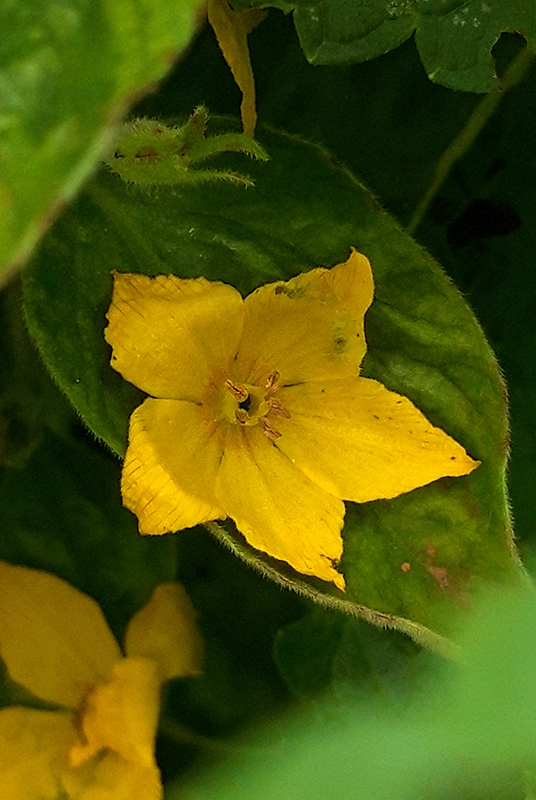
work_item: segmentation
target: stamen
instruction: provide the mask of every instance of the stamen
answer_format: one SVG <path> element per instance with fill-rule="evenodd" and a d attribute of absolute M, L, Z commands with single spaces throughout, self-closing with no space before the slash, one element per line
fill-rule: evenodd
<path fill-rule="evenodd" d="M 289 411 L 277 400 L 274 398 L 270 398 L 266 401 L 270 407 L 271 411 L 276 415 L 281 416 L 289 420 L 291 416 Z"/>
<path fill-rule="evenodd" d="M 245 425 L 250 421 L 249 415 L 246 410 L 239 408 L 235 411 L 235 416 L 238 423 Z"/>
<path fill-rule="evenodd" d="M 230 379 L 226 379 L 225 384 L 228 389 L 239 402 L 243 402 L 247 400 L 249 396 L 248 390 L 242 385 L 233 383 Z"/>
<path fill-rule="evenodd" d="M 281 437 L 281 433 L 274 429 L 266 417 L 259 418 L 259 423 L 264 433 L 270 441 L 275 441 Z"/>
<path fill-rule="evenodd" d="M 279 380 L 280 376 L 280 371 L 275 370 L 269 374 L 266 380 L 265 387 L 267 389 L 271 389 L 275 387 Z"/>

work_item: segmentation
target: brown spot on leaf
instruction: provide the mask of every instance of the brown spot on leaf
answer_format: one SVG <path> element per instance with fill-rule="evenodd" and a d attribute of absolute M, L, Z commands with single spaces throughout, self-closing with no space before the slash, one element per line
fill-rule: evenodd
<path fill-rule="evenodd" d="M 448 570 L 444 567 L 434 566 L 429 564 L 425 566 L 427 571 L 438 583 L 440 587 L 444 590 L 448 590 L 450 586 L 448 578 Z"/>

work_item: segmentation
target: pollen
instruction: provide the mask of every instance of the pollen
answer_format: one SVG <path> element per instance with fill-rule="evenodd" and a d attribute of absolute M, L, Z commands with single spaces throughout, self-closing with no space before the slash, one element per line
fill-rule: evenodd
<path fill-rule="evenodd" d="M 235 401 L 232 407 L 225 403 L 228 419 L 245 427 L 250 427 L 258 424 L 268 439 L 275 441 L 282 435 L 273 424 L 273 418 L 278 416 L 290 419 L 290 413 L 275 396 L 279 387 L 280 373 L 276 371 L 272 371 L 264 378 L 259 381 L 259 385 L 238 382 L 230 379 L 225 380 L 225 388 Z"/>

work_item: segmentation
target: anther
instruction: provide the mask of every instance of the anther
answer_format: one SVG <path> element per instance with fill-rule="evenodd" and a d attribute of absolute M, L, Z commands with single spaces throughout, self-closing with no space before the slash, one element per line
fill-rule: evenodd
<path fill-rule="evenodd" d="M 278 382 L 280 377 L 280 373 L 275 369 L 273 372 L 269 374 L 266 380 L 265 387 L 267 389 L 271 389 L 275 387 Z"/>
<path fill-rule="evenodd" d="M 259 423 L 264 433 L 270 441 L 275 441 L 281 437 L 281 433 L 274 429 L 271 425 L 269 421 L 264 417 L 259 419 Z"/>
<path fill-rule="evenodd" d="M 249 398 L 249 393 L 246 388 L 227 379 L 224 383 L 233 396 L 241 403 L 245 402 Z"/>
<path fill-rule="evenodd" d="M 277 415 L 288 419 L 291 417 L 290 413 L 279 401 L 274 398 L 268 398 L 267 402 L 272 412 Z"/>

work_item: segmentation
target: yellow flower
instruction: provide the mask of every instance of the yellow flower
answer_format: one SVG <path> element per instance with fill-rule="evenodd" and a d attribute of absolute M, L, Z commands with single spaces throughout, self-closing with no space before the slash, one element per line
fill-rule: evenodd
<path fill-rule="evenodd" d="M 148 604 L 131 618 L 125 636 L 125 658 L 95 601 L 75 588 L 46 572 L 0 562 L 0 651 L 11 679 L 47 703 L 62 707 L 55 711 L 13 706 L 0 710 L 0 784 L 2 797 L 17 800 L 161 800 L 163 796 L 161 777 L 153 755 L 162 683 L 172 678 L 200 674 L 201 640 L 195 624 L 193 609 L 183 588 L 174 582 L 157 586 Z"/>
<path fill-rule="evenodd" d="M 208 20 L 213 29 L 224 57 L 231 70 L 236 83 L 242 93 L 241 115 L 244 134 L 254 137 L 257 119 L 255 81 L 251 64 L 248 43 L 248 36 L 254 28 L 258 24 L 265 18 L 268 10 L 257 8 L 234 10 L 229 5 L 228 0 L 208 0 L 207 7 Z"/>
<path fill-rule="evenodd" d="M 373 299 L 373 277 L 367 258 L 354 250 L 347 261 L 330 269 L 318 268 L 291 279 L 262 286 L 244 299 L 234 287 L 206 280 L 116 273 L 105 338 L 113 349 L 111 364 L 126 379 L 150 395 L 132 414 L 122 478 L 123 503 L 137 515 L 141 533 L 158 534 L 229 516 L 251 546 L 291 565 L 298 572 L 319 577 L 344 589 L 344 578 L 335 568 L 342 554 L 343 499 L 361 503 L 399 495 L 443 477 L 465 475 L 478 466 L 452 438 L 430 423 L 408 399 L 358 374 L 366 349 L 363 318 Z"/>

